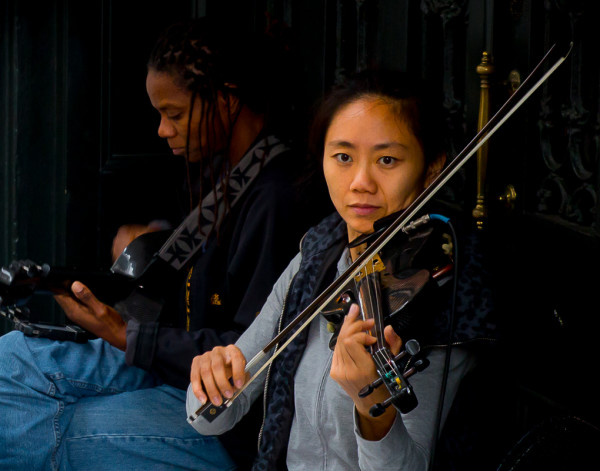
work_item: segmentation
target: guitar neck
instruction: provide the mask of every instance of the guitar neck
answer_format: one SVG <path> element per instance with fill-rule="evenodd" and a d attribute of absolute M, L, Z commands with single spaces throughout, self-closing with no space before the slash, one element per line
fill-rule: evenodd
<path fill-rule="evenodd" d="M 107 303 L 121 299 L 130 287 L 131 280 L 119 275 L 109 272 L 80 270 L 71 268 L 46 266 L 44 271 L 30 276 L 19 276 L 7 284 L 0 283 L 0 297 L 6 302 L 15 302 L 19 300 L 28 298 L 33 294 L 50 294 L 69 293 L 72 282 L 79 281 L 88 286 L 97 297 Z"/>

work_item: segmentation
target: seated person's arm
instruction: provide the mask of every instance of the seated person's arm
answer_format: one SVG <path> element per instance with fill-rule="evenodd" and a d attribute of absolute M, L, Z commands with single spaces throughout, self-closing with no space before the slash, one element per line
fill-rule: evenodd
<path fill-rule="evenodd" d="M 184 390 L 189 384 L 190 366 L 194 357 L 212 349 L 216 346 L 235 343 L 244 330 L 253 322 L 282 271 L 298 250 L 302 219 L 290 209 L 290 204 L 286 197 L 291 197 L 291 190 L 284 191 L 272 185 L 247 195 L 241 215 L 236 221 L 231 245 L 233 249 L 228 257 L 226 279 L 229 304 L 237 307 L 236 311 L 228 314 L 232 320 L 230 325 L 219 328 L 204 328 L 188 332 L 184 328 L 164 327 L 156 323 L 139 323 L 131 320 L 127 328 L 127 362 L 156 373 L 164 382 Z M 216 323 L 209 319 L 209 323 Z"/>
<path fill-rule="evenodd" d="M 290 282 L 300 265 L 300 258 L 298 254 L 293 260 L 278 280 L 259 315 L 252 324 L 239 339 L 236 344 L 245 360 L 249 361 L 265 347 L 273 338 L 283 306 L 284 301 Z M 207 435 L 221 434 L 232 428 L 248 411 L 253 402 L 263 392 L 266 373 L 266 368 L 260 376 L 247 386 L 244 390 L 222 414 L 214 422 L 209 422 L 200 417 L 192 424 L 195 429 L 202 434 Z M 186 409 L 188 416 L 193 414 L 204 404 L 199 398 L 205 399 L 207 394 L 197 394 L 201 391 L 206 392 L 201 383 L 201 363 L 199 359 L 194 361 L 191 374 L 191 380 L 187 393 Z M 223 397 L 230 384 L 225 382 L 230 371 L 226 371 L 224 375 L 222 374 L 218 382 L 222 387 L 219 391 Z M 254 367 L 250 374 L 254 374 L 269 357 L 274 352 L 270 351 L 265 357 L 262 362 Z M 241 379 L 242 375 L 238 364 L 236 379 Z M 213 388 L 208 395 L 208 399 L 216 393 L 217 389 Z M 208 352 L 204 360 L 209 358 L 213 352 Z"/>

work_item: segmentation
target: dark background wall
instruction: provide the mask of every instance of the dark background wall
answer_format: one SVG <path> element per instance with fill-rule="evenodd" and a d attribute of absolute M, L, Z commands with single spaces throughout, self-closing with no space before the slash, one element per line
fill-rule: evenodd
<path fill-rule="evenodd" d="M 556 41 L 569 38 L 574 44 L 568 60 L 490 140 L 485 187 L 486 216 L 479 221 L 494 250 L 495 291 L 509 341 L 477 383 L 480 392 L 461 418 L 479 425 L 479 441 L 496 444 L 487 454 L 488 461 L 498 461 L 522 434 L 550 417 L 570 413 L 596 425 L 600 422 L 593 378 L 599 357 L 595 341 L 600 323 L 596 296 L 600 256 L 599 229 L 600 69 L 594 42 L 599 5 L 595 1 L 527 0 L 198 0 L 146 1 L 2 0 L 0 14 L 0 264 L 23 258 L 60 265 L 106 269 L 110 266 L 109 247 L 116 228 L 124 222 L 142 222 L 171 213 L 178 204 L 175 195 L 182 169 L 156 134 L 158 119 L 145 94 L 145 62 L 155 37 L 164 26 L 184 16 L 228 16 L 232 26 L 263 30 L 270 18 L 282 21 L 291 28 L 290 44 L 297 56 L 298 77 L 290 86 L 302 115 L 324 90 L 347 73 L 370 65 L 405 69 L 430 79 L 433 91 L 444 95 L 445 118 L 451 131 L 450 156 L 454 155 L 475 135 L 480 104 L 480 77 L 476 72 L 485 50 L 494 68 L 489 78 L 490 109 L 493 114 Z M 477 164 L 474 158 L 441 192 L 448 203 L 468 210 L 476 205 Z M 44 316 L 60 317 L 51 299 L 35 300 L 35 310 Z M 507 202 L 507 188 L 513 188 L 516 200 Z M 441 445 L 442 454 L 453 446 Z"/>

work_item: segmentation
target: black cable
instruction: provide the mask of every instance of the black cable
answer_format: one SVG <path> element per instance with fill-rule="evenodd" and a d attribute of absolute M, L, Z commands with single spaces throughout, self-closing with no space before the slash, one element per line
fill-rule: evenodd
<path fill-rule="evenodd" d="M 454 323 L 456 298 L 458 287 L 458 248 L 457 250 L 458 240 L 455 230 L 449 219 L 439 215 L 431 214 L 430 217 L 444 222 L 449 226 L 453 242 L 454 275 L 453 280 L 453 288 L 452 292 L 450 313 L 448 323 L 448 341 L 446 347 L 446 353 L 440 393 L 436 423 L 430 461 L 429 470 L 433 471 L 435 462 L 436 448 L 439 437 L 447 382 L 449 371 L 453 337 L 454 335 Z"/>

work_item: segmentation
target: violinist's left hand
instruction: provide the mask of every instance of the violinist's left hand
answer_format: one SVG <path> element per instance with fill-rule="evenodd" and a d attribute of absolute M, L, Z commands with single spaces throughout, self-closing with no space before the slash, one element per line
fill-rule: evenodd
<path fill-rule="evenodd" d="M 63 309 L 68 318 L 83 328 L 97 336 L 102 338 L 117 348 L 125 351 L 126 345 L 126 324 L 116 310 L 98 300 L 94 295 L 89 288 L 80 282 L 76 281 L 71 286 L 71 294 L 55 294 L 55 299 Z"/>
<path fill-rule="evenodd" d="M 394 407 L 388 407 L 382 415 L 375 418 L 370 416 L 369 411 L 374 404 L 381 402 L 390 396 L 385 387 L 378 387 L 369 395 L 363 398 L 358 396 L 358 392 L 378 377 L 373 359 L 366 347 L 376 343 L 376 338 L 365 331 L 372 329 L 374 325 L 373 319 L 364 321 L 359 317 L 359 307 L 354 303 L 345 319 L 339 333 L 333 357 L 330 375 L 346 392 L 354 402 L 359 416 L 361 433 L 366 440 L 379 440 L 388 432 L 394 422 L 396 411 Z M 384 332 L 384 336 L 393 355 L 399 353 L 402 342 L 389 325 Z"/>

